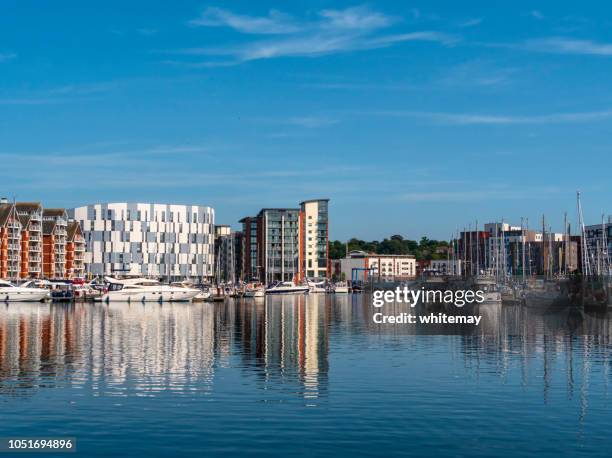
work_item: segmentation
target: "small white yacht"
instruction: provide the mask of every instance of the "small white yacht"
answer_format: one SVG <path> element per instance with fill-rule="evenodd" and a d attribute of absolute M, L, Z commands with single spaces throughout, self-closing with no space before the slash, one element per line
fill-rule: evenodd
<path fill-rule="evenodd" d="M 270 286 L 265 289 L 265 294 L 304 294 L 308 293 L 310 289 L 308 285 L 295 285 L 292 281 L 275 282 Z"/>
<path fill-rule="evenodd" d="M 245 297 L 264 297 L 265 295 L 265 288 L 263 285 L 259 284 L 247 284 L 245 289 L 244 296 Z"/>
<path fill-rule="evenodd" d="M 34 287 L 18 287 L 7 281 L 0 280 L 0 302 L 16 302 L 37 301 L 41 301 L 50 297 L 50 292 L 46 289 Z"/>
<path fill-rule="evenodd" d="M 307 283 L 309 288 L 309 292 L 312 293 L 326 293 L 327 289 L 326 288 L 326 280 L 324 279 L 307 279 Z"/>
<path fill-rule="evenodd" d="M 196 289 L 200 292 L 195 296 L 193 297 L 192 301 L 196 302 L 201 301 L 205 301 L 210 297 L 211 293 L 207 287 L 200 287 L 196 286 L 191 282 L 186 280 L 181 282 L 175 282 L 171 283 L 171 286 L 174 287 L 189 289 Z"/>
<path fill-rule="evenodd" d="M 348 294 L 349 292 L 348 282 L 338 282 L 336 283 L 335 283 L 333 291 L 337 294 Z"/>
<path fill-rule="evenodd" d="M 157 280 L 144 278 L 136 278 L 118 279 L 110 277 L 105 278 L 107 285 L 104 295 L 102 297 L 103 302 L 117 301 L 158 302 L 189 301 L 202 292 L 198 289 L 160 284 Z"/>

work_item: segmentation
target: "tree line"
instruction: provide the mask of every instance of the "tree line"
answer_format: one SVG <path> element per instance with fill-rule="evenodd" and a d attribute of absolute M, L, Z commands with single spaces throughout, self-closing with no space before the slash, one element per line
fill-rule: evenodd
<path fill-rule="evenodd" d="M 428 260 L 447 259 L 448 241 L 431 240 L 426 237 L 422 237 L 420 241 L 404 239 L 401 235 L 394 235 L 381 241 L 365 241 L 353 238 L 348 241 L 348 251 L 359 250 L 369 253 L 382 254 L 414 254 L 417 260 L 423 259 Z M 336 240 L 329 242 L 329 251 L 331 259 L 340 259 L 346 257 L 347 247 L 347 243 Z"/>

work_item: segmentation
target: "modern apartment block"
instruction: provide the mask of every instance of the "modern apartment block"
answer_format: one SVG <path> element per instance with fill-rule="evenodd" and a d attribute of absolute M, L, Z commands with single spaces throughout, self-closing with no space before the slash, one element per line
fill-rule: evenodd
<path fill-rule="evenodd" d="M 242 274 L 241 276 L 243 280 L 258 280 L 263 279 L 262 273 L 257 260 L 257 217 L 245 217 L 239 221 L 242 225 L 242 245 L 241 249 L 242 257 Z"/>
<path fill-rule="evenodd" d="M 65 209 L 57 209 L 44 209 L 42 225 L 43 231 L 43 274 L 45 278 L 56 279 L 60 279 L 67 278 L 66 271 L 66 250 L 67 234 L 68 216 Z"/>
<path fill-rule="evenodd" d="M 189 279 L 211 281 L 214 276 L 214 209 L 208 206 L 155 204 L 149 203 L 101 203 L 76 208 L 69 211 L 70 215 L 79 222 L 83 231 L 88 257 L 85 262 L 86 272 L 98 276 L 126 273 L 159 277 L 168 280 Z"/>
<path fill-rule="evenodd" d="M 300 203 L 300 277 L 321 278 L 329 276 L 328 256 L 329 250 L 328 229 L 328 205 L 329 199 L 321 199 L 319 200 L 308 200 Z"/>
<path fill-rule="evenodd" d="M 20 258 L 20 242 L 21 236 L 20 232 L 21 226 L 17 217 L 14 204 L 10 203 L 5 199 L 0 200 L 0 278 L 17 279 L 19 274 Z"/>
<path fill-rule="evenodd" d="M 587 255 L 589 262 L 591 272 L 596 273 L 606 274 L 612 270 L 612 218 L 608 216 L 608 221 L 598 224 L 585 226 L 585 239 L 587 250 Z"/>
<path fill-rule="evenodd" d="M 290 280 L 299 280 L 300 217 L 299 208 L 270 208 L 261 210 L 258 215 L 258 265 L 262 266 L 263 278 L 268 282 L 275 280 L 291 281 Z"/>
<path fill-rule="evenodd" d="M 256 217 L 241 218 L 243 238 L 243 276 L 245 280 L 258 279 L 265 282 L 278 280 L 291 281 L 300 281 L 307 277 L 330 277 L 328 257 L 328 199 L 307 200 L 295 208 L 263 208 Z"/>
<path fill-rule="evenodd" d="M 68 278 L 83 278 L 85 273 L 84 259 L 85 249 L 85 241 L 80 224 L 74 220 L 68 223 L 67 231 L 66 250 L 66 274 Z"/>
<path fill-rule="evenodd" d="M 42 205 L 37 202 L 17 202 L 15 205 L 17 214 L 21 225 L 21 259 L 20 278 L 41 278 L 43 274 L 43 229 L 42 225 L 43 211 Z"/>
<path fill-rule="evenodd" d="M 227 282 L 234 283 L 242 279 L 242 232 L 233 231 L 229 225 L 215 225 L 215 276 L 217 281 L 227 283 Z"/>

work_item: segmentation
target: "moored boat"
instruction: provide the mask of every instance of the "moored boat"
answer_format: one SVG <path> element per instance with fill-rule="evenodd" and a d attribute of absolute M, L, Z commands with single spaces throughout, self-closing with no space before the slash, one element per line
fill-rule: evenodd
<path fill-rule="evenodd" d="M 160 284 L 157 280 L 144 278 L 136 278 L 118 279 L 110 277 L 105 278 L 107 284 L 105 292 L 102 297 L 102 301 L 107 303 L 111 301 L 161 302 L 190 301 L 200 293 L 199 289 Z"/>
<path fill-rule="evenodd" d="M 265 294 L 307 294 L 310 289 L 308 285 L 296 285 L 290 281 L 284 281 L 282 282 L 275 282 L 265 289 Z"/>
<path fill-rule="evenodd" d="M 0 280 L 0 301 L 5 302 L 25 302 L 29 301 L 36 302 L 45 300 L 50 296 L 50 292 L 46 289 L 34 287 L 22 286 L 16 286 L 9 282 L 8 281 Z"/>

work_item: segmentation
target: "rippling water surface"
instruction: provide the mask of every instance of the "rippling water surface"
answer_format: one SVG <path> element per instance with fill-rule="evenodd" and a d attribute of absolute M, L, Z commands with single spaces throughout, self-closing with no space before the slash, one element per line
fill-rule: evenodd
<path fill-rule="evenodd" d="M 612 415 L 610 399 L 611 317 L 567 309 L 551 311 L 513 307 L 482 306 L 474 312 L 483 316 L 480 326 L 455 327 L 404 325 L 377 325 L 372 322 L 373 309 L 367 296 L 314 295 L 231 301 L 224 304 L 126 304 L 98 305 L 0 304 L 0 436 L 76 436 L 79 455 L 181 456 L 191 453 L 206 457 L 224 454 L 308 456 L 370 455 L 537 456 L 609 456 L 612 444 Z M 408 311 L 399 305 L 391 306 L 396 312 Z"/>

